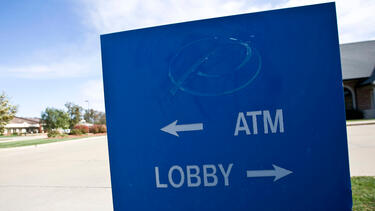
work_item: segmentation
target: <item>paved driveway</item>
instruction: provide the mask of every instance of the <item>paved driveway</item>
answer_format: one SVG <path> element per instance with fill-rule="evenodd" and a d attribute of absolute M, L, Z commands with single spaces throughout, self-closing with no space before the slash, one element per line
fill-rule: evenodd
<path fill-rule="evenodd" d="M 94 137 L 85 139 L 35 146 L 9 149 L 0 149 L 0 211 L 11 211 L 75 211 L 101 211 L 112 210 L 111 186 L 110 183 L 106 137 Z"/>
<path fill-rule="evenodd" d="M 84 139 L 43 145 L 9 149 L 0 149 L 0 210 L 34 211 L 87 211 L 106 211 L 112 210 L 112 204 L 108 157 L 107 143 L 105 137 L 95 137 Z M 368 175 L 375 176 L 375 125 L 364 125 L 360 126 L 348 126 L 351 176 Z"/>
<path fill-rule="evenodd" d="M 348 135 L 349 155 L 351 174 L 351 176 L 375 176 L 375 124 L 369 125 L 347 126 Z"/>

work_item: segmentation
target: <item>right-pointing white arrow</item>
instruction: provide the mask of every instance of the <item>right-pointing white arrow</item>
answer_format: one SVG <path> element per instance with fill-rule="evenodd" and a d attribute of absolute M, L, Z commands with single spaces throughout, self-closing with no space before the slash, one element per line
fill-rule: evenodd
<path fill-rule="evenodd" d="M 248 170 L 247 172 L 247 176 L 248 178 L 253 177 L 275 177 L 274 180 L 274 182 L 292 173 L 294 173 L 293 172 L 275 165 L 273 163 L 273 166 L 274 170 Z"/>

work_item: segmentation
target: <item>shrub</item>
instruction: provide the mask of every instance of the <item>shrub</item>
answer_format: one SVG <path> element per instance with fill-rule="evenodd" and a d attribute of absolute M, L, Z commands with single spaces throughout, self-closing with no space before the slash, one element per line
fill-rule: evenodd
<path fill-rule="evenodd" d="M 95 133 L 93 134 L 100 133 L 106 133 L 107 130 L 105 125 L 96 125 L 96 124 L 92 126 L 89 128 L 90 133 Z"/>
<path fill-rule="evenodd" d="M 94 133 L 95 134 L 100 132 L 99 125 L 94 125 L 90 127 L 90 133 Z"/>
<path fill-rule="evenodd" d="M 106 133 L 107 131 L 106 125 L 100 125 L 99 130 L 100 133 Z"/>
<path fill-rule="evenodd" d="M 58 137 L 60 135 L 59 131 L 53 130 L 52 131 L 48 131 L 47 135 L 49 138 L 54 137 Z"/>
<path fill-rule="evenodd" d="M 89 131 L 89 127 L 85 125 L 77 125 L 73 128 L 76 129 L 81 130 L 79 131 L 83 134 L 87 134 Z"/>
<path fill-rule="evenodd" d="M 81 135 L 82 134 L 81 130 L 77 129 L 72 129 L 70 133 L 72 135 Z"/>

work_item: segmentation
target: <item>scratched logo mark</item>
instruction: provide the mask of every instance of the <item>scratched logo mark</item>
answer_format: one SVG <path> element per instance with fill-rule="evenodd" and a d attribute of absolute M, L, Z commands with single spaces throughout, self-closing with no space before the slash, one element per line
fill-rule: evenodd
<path fill-rule="evenodd" d="M 169 65 L 169 71 L 168 75 L 173 85 L 169 92 L 174 96 L 178 90 L 197 96 L 218 96 L 232 94 L 250 85 L 259 74 L 262 64 L 262 59 L 257 49 L 253 47 L 251 42 L 247 41 L 242 41 L 234 37 L 226 38 L 213 37 L 196 40 L 182 47 L 172 59 Z"/>

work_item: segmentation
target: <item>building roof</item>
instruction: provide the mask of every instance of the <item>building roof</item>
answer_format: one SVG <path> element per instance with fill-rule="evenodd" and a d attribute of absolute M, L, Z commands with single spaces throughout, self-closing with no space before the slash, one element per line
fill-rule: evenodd
<path fill-rule="evenodd" d="M 9 123 L 5 125 L 5 128 L 9 129 L 12 128 L 16 129 L 17 128 L 39 128 L 40 126 L 40 119 L 36 118 L 28 118 L 18 117 L 14 117 Z"/>
<path fill-rule="evenodd" d="M 354 43 L 342 44 L 340 46 L 341 61 L 342 67 L 342 72 L 343 80 L 355 79 L 362 78 L 374 78 L 375 71 L 375 40 L 370 41 L 358 42 Z M 373 80 L 370 81 L 365 80 L 372 84 Z"/>
<path fill-rule="evenodd" d="M 8 123 L 11 124 L 20 124 L 24 123 L 33 124 L 39 124 L 40 120 L 37 118 L 27 118 L 19 117 L 15 117 Z"/>

